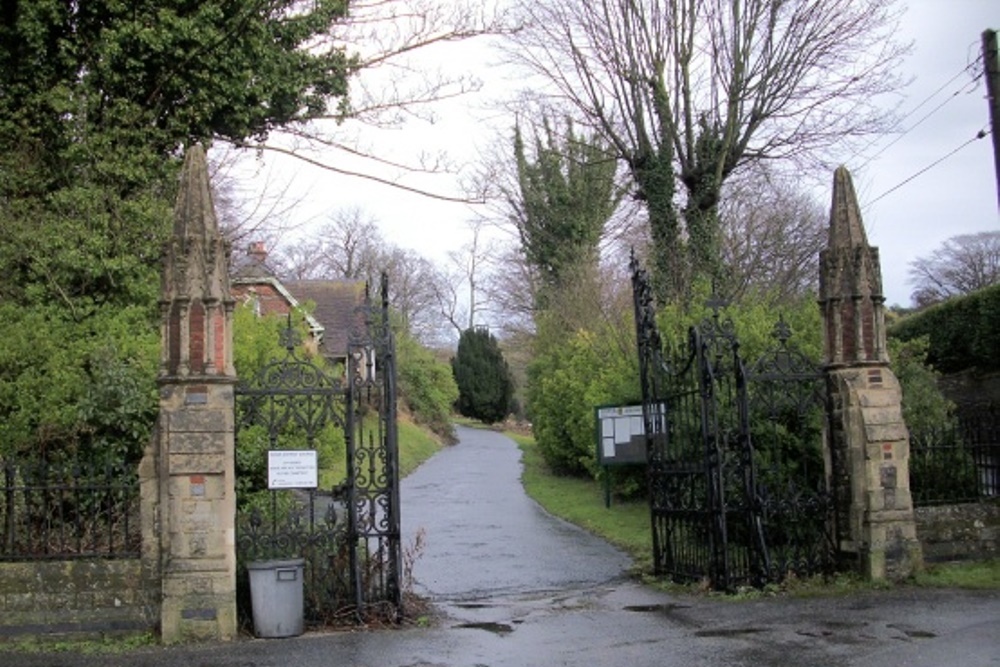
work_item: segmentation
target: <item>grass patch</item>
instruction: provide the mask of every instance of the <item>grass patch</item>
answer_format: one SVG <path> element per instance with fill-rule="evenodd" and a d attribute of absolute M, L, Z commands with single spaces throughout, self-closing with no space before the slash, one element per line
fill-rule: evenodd
<path fill-rule="evenodd" d="M 915 576 L 914 583 L 919 586 L 960 588 L 967 589 L 1000 589 L 1000 558 L 988 561 L 944 563 L 931 565 L 922 573 Z"/>
<path fill-rule="evenodd" d="M 0 642 L 0 652 L 35 653 L 69 653 L 95 655 L 107 655 L 122 654 L 142 648 L 159 645 L 157 639 L 153 633 L 144 633 L 119 636 L 111 636 L 94 639 L 71 638 L 65 639 L 41 636 L 18 638 Z"/>
<path fill-rule="evenodd" d="M 431 432 L 410 422 L 400 419 L 398 423 L 399 443 L 399 470 L 400 478 L 405 477 L 415 470 L 418 466 L 431 457 L 443 447 L 442 442 Z"/>
<path fill-rule="evenodd" d="M 651 536 L 648 504 L 644 501 L 624 503 L 615 501 L 609 509 L 605 507 L 603 490 L 599 484 L 590 479 L 556 476 L 548 468 L 532 437 L 514 433 L 506 433 L 521 446 L 523 467 L 522 482 L 527 494 L 552 514 L 581 527 L 626 551 L 634 560 L 634 569 L 641 571 L 651 569 Z"/>

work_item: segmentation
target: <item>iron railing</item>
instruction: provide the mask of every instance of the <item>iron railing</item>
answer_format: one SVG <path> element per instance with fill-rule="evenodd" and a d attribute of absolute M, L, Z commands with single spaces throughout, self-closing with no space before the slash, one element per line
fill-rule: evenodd
<path fill-rule="evenodd" d="M 946 424 L 912 431 L 910 435 L 910 486 L 915 506 L 923 506 L 972 502 L 992 498 L 1000 498 L 1000 410 L 994 408 L 963 412 Z"/>
<path fill-rule="evenodd" d="M 134 465 L 117 462 L 99 464 L 74 462 L 61 463 L 22 461 L 6 458 L 0 462 L 0 561 L 51 560 L 94 558 L 124 558 L 139 557 L 141 549 L 141 530 L 139 518 L 139 492 L 138 475 Z"/>

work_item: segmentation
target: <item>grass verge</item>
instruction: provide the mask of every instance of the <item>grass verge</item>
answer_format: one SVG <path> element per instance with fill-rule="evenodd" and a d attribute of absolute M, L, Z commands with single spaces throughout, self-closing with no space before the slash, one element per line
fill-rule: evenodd
<path fill-rule="evenodd" d="M 64 639 L 42 635 L 20 638 L 14 638 L 0 643 L 0 652 L 33 653 L 71 653 L 93 655 L 106 655 L 121 654 L 147 647 L 158 646 L 156 635 L 148 633 L 111 636 L 95 639 L 72 637 Z"/>
<path fill-rule="evenodd" d="M 633 572 L 655 587 L 679 593 L 705 592 L 699 584 L 679 585 L 649 577 L 652 567 L 649 509 L 646 502 L 616 503 L 605 509 L 602 486 L 593 480 L 558 476 L 550 472 L 531 436 L 508 432 L 508 436 L 517 442 L 523 453 L 522 481 L 527 494 L 550 513 L 577 525 L 623 549 L 634 559 Z M 804 579 L 791 578 L 779 584 L 772 584 L 762 589 L 746 589 L 725 597 L 735 600 L 781 595 L 812 597 L 849 594 L 865 591 L 891 589 L 897 585 L 885 582 L 869 582 L 852 573 L 839 573 L 833 576 Z M 935 564 L 900 585 L 931 587 L 1000 590 L 1000 559 L 982 562 L 962 562 Z"/>
<path fill-rule="evenodd" d="M 602 487 L 592 480 L 554 475 L 548 469 L 532 437 L 520 434 L 506 434 L 516 441 L 523 452 L 522 459 L 523 466 L 522 481 L 527 494 L 552 514 L 581 527 L 622 549 L 633 558 L 635 572 L 647 571 L 651 566 L 651 545 L 649 511 L 647 502 L 614 502 L 610 508 L 606 507 Z"/>
<path fill-rule="evenodd" d="M 933 564 L 927 567 L 926 571 L 917 575 L 913 581 L 919 586 L 976 589 L 1000 589 L 1000 558 L 988 561 Z"/>
<path fill-rule="evenodd" d="M 400 419 L 398 423 L 399 437 L 399 470 L 400 478 L 406 477 L 422 463 L 431 457 L 444 446 L 440 440 L 430 432 L 410 422 Z"/>

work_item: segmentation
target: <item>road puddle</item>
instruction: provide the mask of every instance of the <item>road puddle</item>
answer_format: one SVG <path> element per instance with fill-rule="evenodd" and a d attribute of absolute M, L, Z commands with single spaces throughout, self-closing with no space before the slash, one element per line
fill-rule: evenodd
<path fill-rule="evenodd" d="M 487 631 L 499 635 L 504 635 L 512 633 L 514 629 L 511 625 L 503 623 L 491 622 L 470 622 L 456 625 L 452 627 L 466 629 L 478 629 Z"/>

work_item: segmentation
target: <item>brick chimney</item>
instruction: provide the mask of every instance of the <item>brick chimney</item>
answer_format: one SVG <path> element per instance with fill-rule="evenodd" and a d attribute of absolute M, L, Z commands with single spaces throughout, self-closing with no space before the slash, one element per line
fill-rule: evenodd
<path fill-rule="evenodd" d="M 257 263 L 263 265 L 267 259 L 268 253 L 264 242 L 260 241 L 254 241 L 249 244 L 247 255 Z"/>

